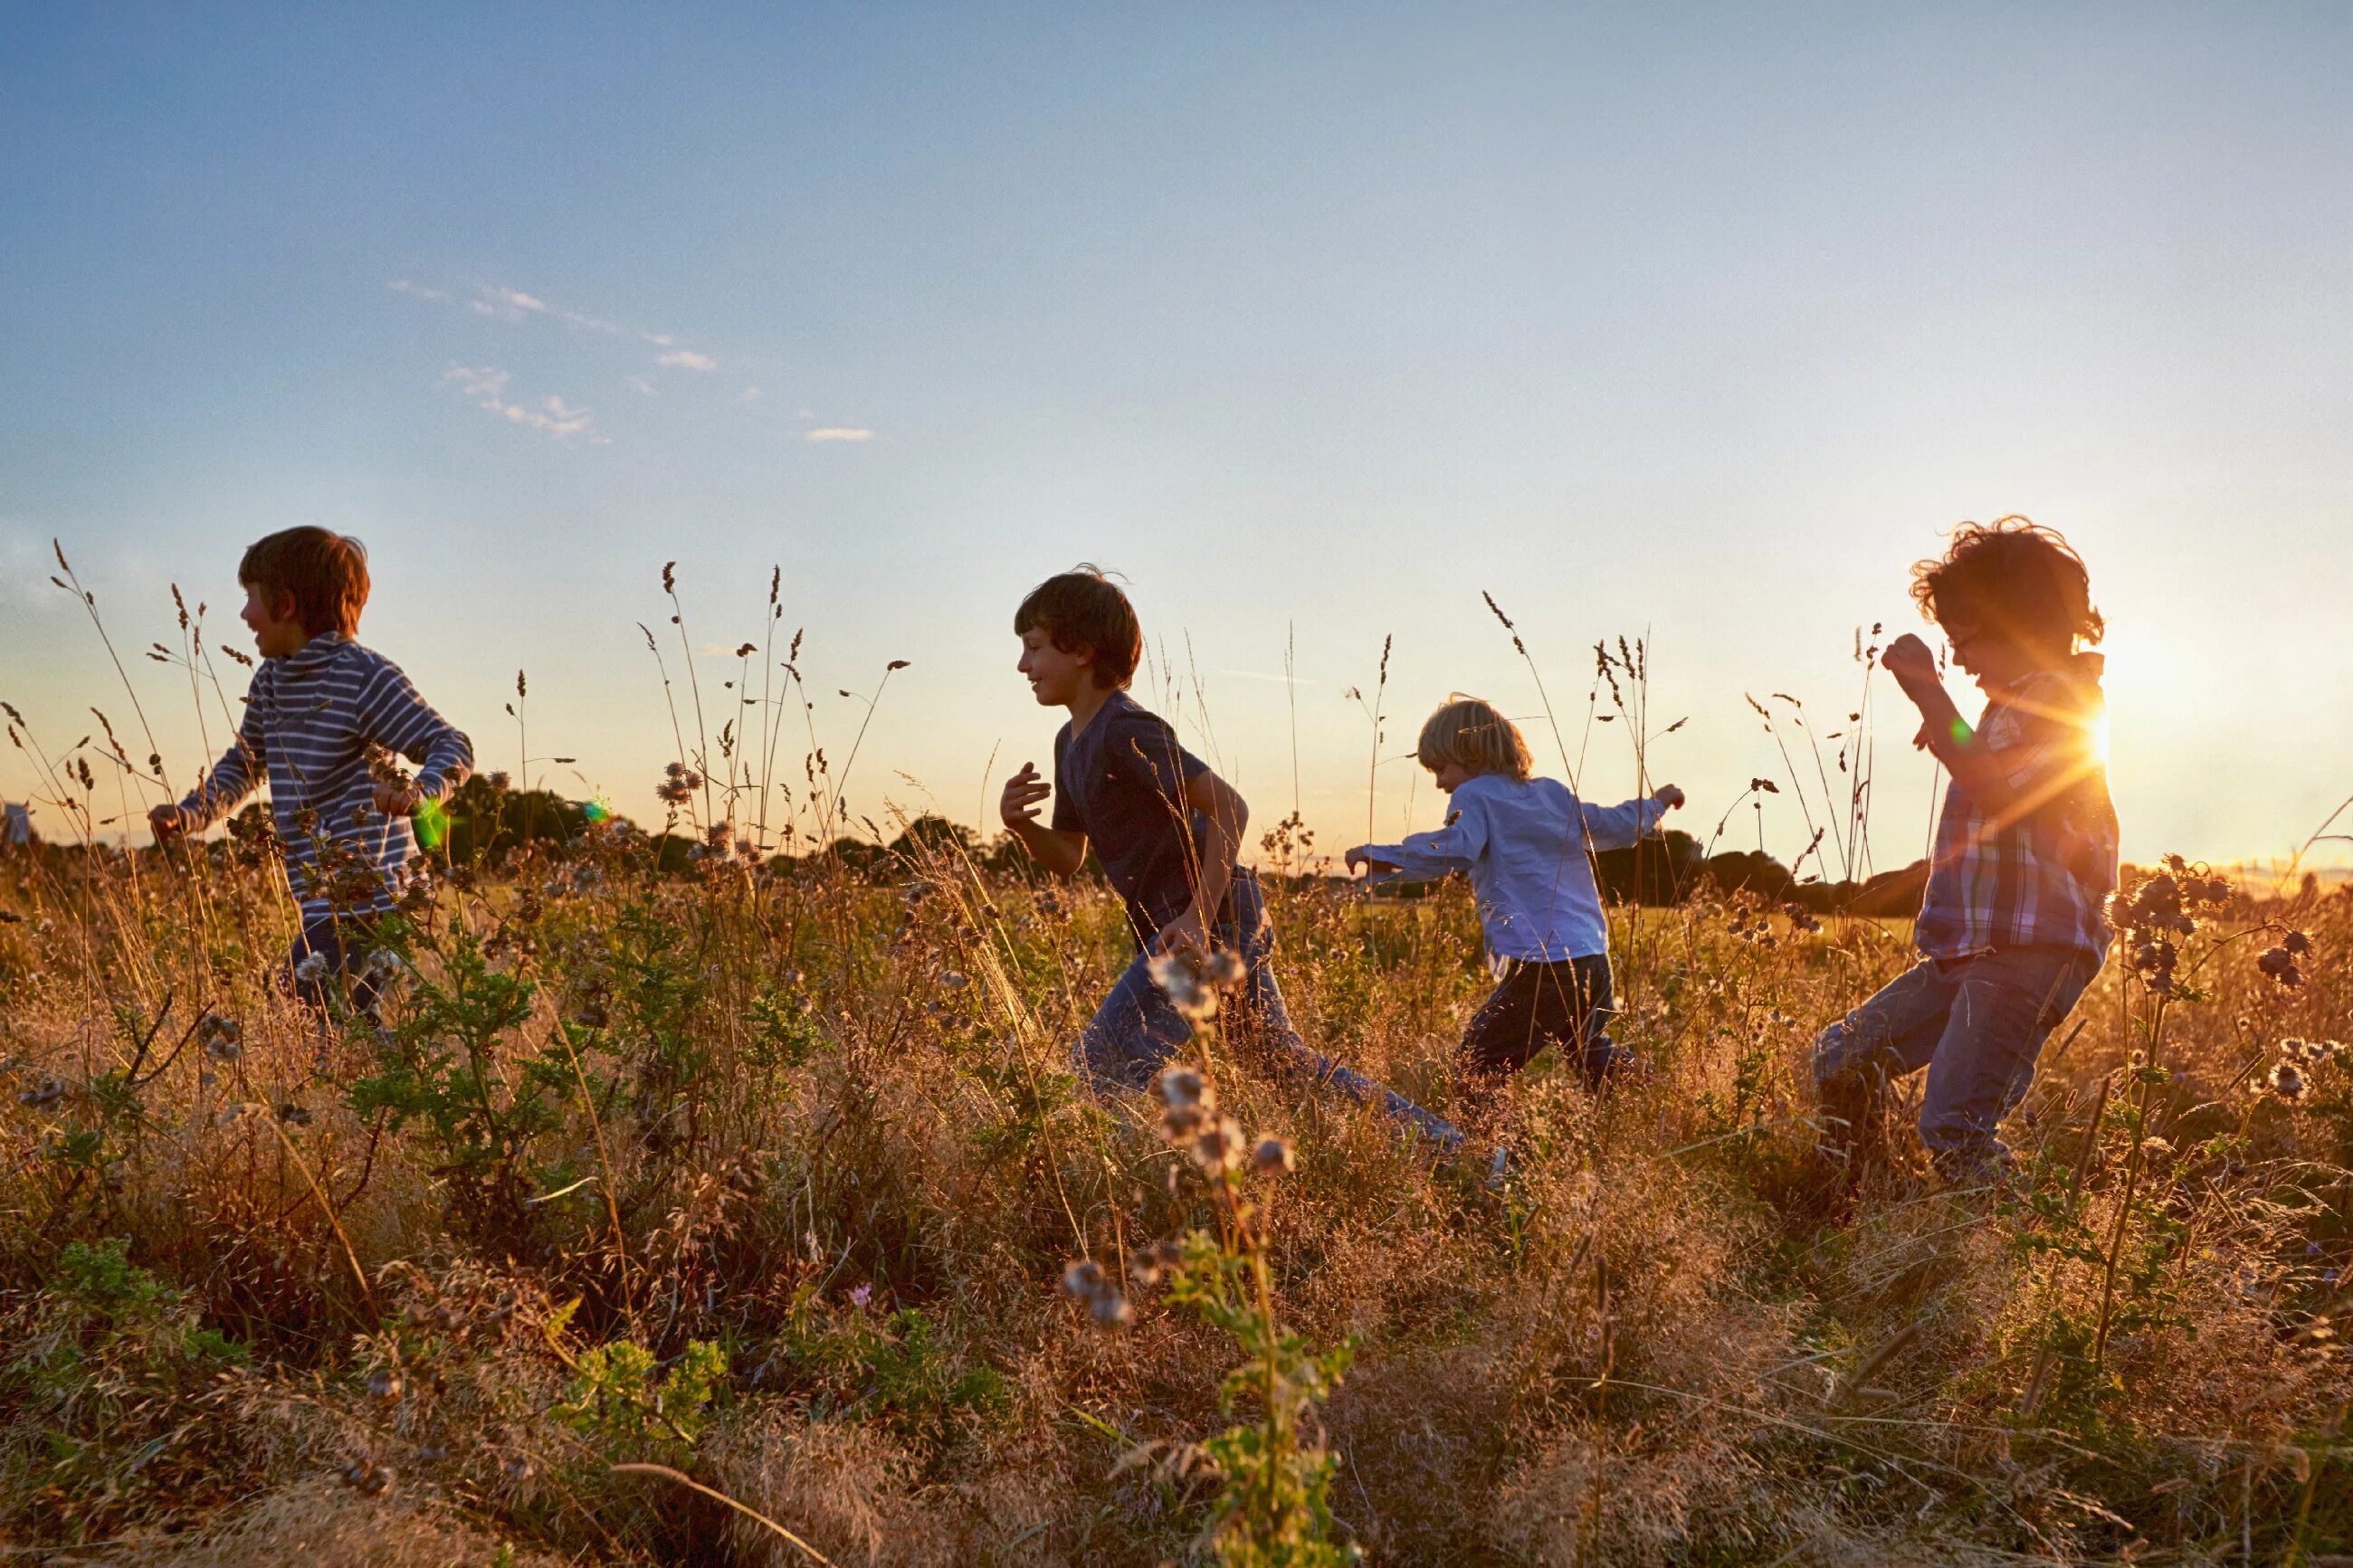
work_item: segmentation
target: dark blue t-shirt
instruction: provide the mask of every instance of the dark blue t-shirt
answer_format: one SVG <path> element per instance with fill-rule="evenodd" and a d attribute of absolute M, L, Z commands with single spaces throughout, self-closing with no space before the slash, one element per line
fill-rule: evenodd
<path fill-rule="evenodd" d="M 1208 767 L 1183 748 L 1170 726 L 1122 691 L 1113 693 L 1082 732 L 1074 734 L 1067 722 L 1055 741 L 1056 793 L 1051 826 L 1056 831 L 1085 833 L 1113 885 L 1125 900 L 1130 922 L 1140 942 L 1147 943 L 1161 928 L 1186 911 L 1195 900 L 1195 866 L 1206 823 L 1184 800 L 1184 784 Z"/>

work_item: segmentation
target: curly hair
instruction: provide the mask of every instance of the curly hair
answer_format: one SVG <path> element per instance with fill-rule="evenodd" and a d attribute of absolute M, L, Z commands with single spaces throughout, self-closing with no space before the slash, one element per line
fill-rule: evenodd
<path fill-rule="evenodd" d="M 311 637 L 335 632 L 354 637 L 371 587 L 364 546 L 355 538 L 311 525 L 280 531 L 258 541 L 247 550 L 237 569 L 240 584 L 292 597 L 295 618 Z"/>
<path fill-rule="evenodd" d="M 1084 648 L 1093 655 L 1092 669 L 1101 686 L 1123 689 L 1130 684 L 1143 655 L 1140 622 L 1127 596 L 1102 570 L 1087 563 L 1042 582 L 1023 599 L 1016 613 L 1013 628 L 1018 636 L 1035 628 L 1047 631 L 1056 647 L 1068 654 Z"/>
<path fill-rule="evenodd" d="M 2058 531 L 2012 514 L 1989 523 L 1963 522 L 1954 529 L 1944 555 L 1915 565 L 1911 592 L 1924 616 L 1945 625 L 1953 616 L 1974 622 L 2012 640 L 2029 644 L 2098 644 L 2104 632 L 2104 617 L 2091 601 L 2087 570 L 2081 557 Z"/>

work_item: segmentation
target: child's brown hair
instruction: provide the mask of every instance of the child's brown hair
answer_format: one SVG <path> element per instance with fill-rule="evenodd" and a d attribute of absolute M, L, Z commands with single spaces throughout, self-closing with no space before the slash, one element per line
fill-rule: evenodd
<path fill-rule="evenodd" d="M 1915 564 L 1911 592 L 1924 616 L 1946 626 L 1956 616 L 2022 646 L 2073 647 L 2075 640 L 2096 645 L 2104 632 L 2104 619 L 2090 599 L 2087 570 L 2081 557 L 2059 531 L 2012 514 L 1985 524 L 1966 521 L 1955 529 L 1943 556 Z"/>
<path fill-rule="evenodd" d="M 1422 728 L 1417 748 L 1418 759 L 1433 773 L 1449 762 L 1475 775 L 1499 774 L 1523 783 L 1532 776 L 1533 760 L 1519 729 L 1487 701 L 1457 694 L 1431 713 Z"/>
<path fill-rule="evenodd" d="M 1069 654 L 1084 647 L 1093 655 L 1092 668 L 1098 685 L 1121 689 L 1130 685 L 1143 652 L 1140 623 L 1125 594 L 1098 568 L 1083 563 L 1071 571 L 1050 577 L 1033 589 L 1018 605 L 1013 625 L 1017 636 L 1036 628 L 1048 633 L 1056 647 Z"/>
<path fill-rule="evenodd" d="M 313 637 L 332 632 L 353 637 L 371 588 L 364 546 L 357 539 L 315 526 L 302 526 L 275 532 L 248 546 L 237 568 L 239 584 L 292 598 L 295 620 Z"/>

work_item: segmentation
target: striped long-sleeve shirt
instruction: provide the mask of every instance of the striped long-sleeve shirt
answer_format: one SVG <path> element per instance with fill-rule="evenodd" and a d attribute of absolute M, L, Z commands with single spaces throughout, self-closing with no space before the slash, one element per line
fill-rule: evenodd
<path fill-rule="evenodd" d="M 195 832 L 224 816 L 267 778 L 290 887 L 307 922 L 332 913 L 368 913 L 390 908 L 400 888 L 415 842 L 406 818 L 388 818 L 374 810 L 369 748 L 381 745 L 420 766 L 414 784 L 430 800 L 446 799 L 472 772 L 471 742 L 426 703 L 402 671 L 386 658 L 337 633 L 315 637 L 290 657 L 264 658 L 250 684 L 238 739 L 181 805 Z"/>

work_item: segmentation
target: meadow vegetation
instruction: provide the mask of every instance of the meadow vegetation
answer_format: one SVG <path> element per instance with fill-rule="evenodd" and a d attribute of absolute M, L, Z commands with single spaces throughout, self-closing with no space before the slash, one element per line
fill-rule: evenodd
<path fill-rule="evenodd" d="M 1811 1035 L 1907 962 L 1905 921 L 1816 910 L 1700 879 L 1672 905 L 1615 910 L 1623 1041 L 1651 1069 L 1599 1098 L 1541 1060 L 1459 1162 L 1402 1141 L 1377 1115 L 1275 1079 L 1204 993 L 1198 1047 L 1156 1096 L 1095 1100 L 1072 1079 L 1067 1047 L 1129 954 L 1117 900 L 1091 881 L 1050 887 L 936 826 L 833 854 L 829 778 L 810 740 L 797 856 L 760 854 L 783 830 L 743 804 L 737 763 L 781 742 L 678 729 L 674 837 L 560 812 L 485 780 L 390 925 L 383 1026 L 344 1012 L 322 1027 L 274 985 L 294 916 L 265 836 L 127 854 L 98 831 L 120 781 L 38 745 L 12 710 L 12 735 L 88 820 L 84 839 L 0 860 L 0 1536 L 32 1556 L 95 1563 L 2315 1563 L 2353 1551 L 2341 1321 L 2353 1292 L 2353 1063 L 2345 1057 L 2353 900 L 2308 880 L 2253 895 L 2191 864 L 2128 873 L 2117 949 L 2009 1130 L 2022 1163 L 2010 1185 L 1956 1191 L 1928 1174 L 1899 1106 L 1852 1169 L 1820 1161 L 1803 1068 Z M 1378 900 L 1321 875 L 1294 820 L 1264 843 L 1285 994 L 1309 1040 L 1445 1114 L 1461 1112 L 1451 1048 L 1487 982 L 1465 890 Z"/>

